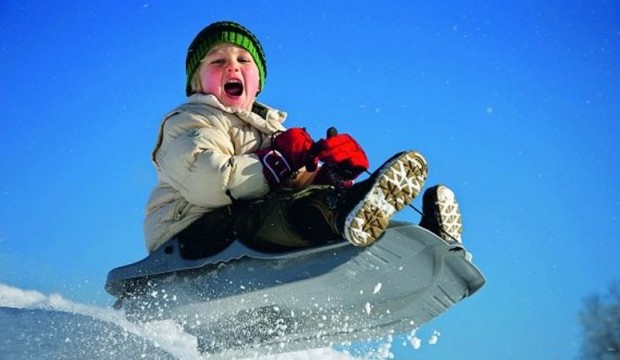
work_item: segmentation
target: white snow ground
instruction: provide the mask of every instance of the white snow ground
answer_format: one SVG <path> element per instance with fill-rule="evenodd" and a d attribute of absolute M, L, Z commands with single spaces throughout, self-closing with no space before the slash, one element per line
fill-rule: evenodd
<path fill-rule="evenodd" d="M 45 295 L 37 291 L 20 289 L 0 283 L 0 321 L 8 321 L 0 332 L 0 352 L 9 359 L 21 359 L 25 356 L 39 359 L 43 356 L 51 359 L 60 354 L 64 358 L 75 353 L 75 359 L 95 356 L 99 359 L 107 357 L 125 358 L 129 355 L 126 351 L 135 351 L 130 356 L 148 359 L 154 358 L 192 360 L 203 359 L 196 350 L 196 337 L 183 332 L 174 322 L 163 321 L 140 324 L 132 323 L 126 320 L 121 312 L 110 309 L 74 303 L 57 294 Z M 350 355 L 328 348 L 322 348 L 282 354 L 260 357 L 261 360 L 296 359 L 356 359 Z M 154 351 L 159 352 L 154 357 Z M 88 327 L 94 328 L 89 332 Z"/>
<path fill-rule="evenodd" d="M 54 359 L 96 359 L 100 360 L 137 359 L 163 359 L 200 360 L 204 359 L 196 349 L 197 341 L 195 337 L 182 331 L 181 327 L 171 321 L 160 321 L 138 324 L 127 321 L 123 313 L 112 309 L 76 303 L 66 299 L 58 294 L 45 295 L 38 291 L 21 289 L 0 283 L 0 352 L 3 360 Z M 353 355 L 328 348 L 313 349 L 252 358 L 258 360 L 286 360 L 326 359 L 343 360 L 394 359 L 391 349 L 393 338 L 389 334 L 384 342 L 379 342 L 371 349 L 362 354 L 357 353 Z M 420 349 L 424 341 L 418 337 L 416 328 L 407 337 L 407 341 L 414 350 Z M 426 343 L 432 346 L 438 342 L 441 333 L 435 331 Z M 380 284 L 374 289 L 379 292 Z"/>

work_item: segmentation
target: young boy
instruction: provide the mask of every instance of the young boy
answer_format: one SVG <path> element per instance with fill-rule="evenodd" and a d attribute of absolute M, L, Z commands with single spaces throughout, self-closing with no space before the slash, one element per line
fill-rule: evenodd
<path fill-rule="evenodd" d="M 308 246 L 343 238 L 358 246 L 367 246 L 381 236 L 395 212 L 408 205 L 419 193 L 427 176 L 427 163 L 420 153 L 409 151 L 396 154 L 365 180 L 353 185 L 354 180 L 369 168 L 368 160 L 362 148 L 351 135 L 332 132 L 317 142 L 302 128 L 287 129 L 282 125 L 287 114 L 257 102 L 256 98 L 264 86 L 267 73 L 265 54 L 258 40 L 249 30 L 234 22 L 216 22 L 203 29 L 189 46 L 186 63 L 188 101 L 165 116 L 152 157 L 159 180 L 149 199 L 144 229 L 147 247 L 152 252 L 172 237 L 178 237 L 184 258 L 197 258 L 211 255 L 221 250 L 236 238 L 253 247 L 268 251 Z M 461 218 L 454 194 L 445 186 L 437 186 L 425 191 L 421 225 L 449 241 L 460 241 Z"/>

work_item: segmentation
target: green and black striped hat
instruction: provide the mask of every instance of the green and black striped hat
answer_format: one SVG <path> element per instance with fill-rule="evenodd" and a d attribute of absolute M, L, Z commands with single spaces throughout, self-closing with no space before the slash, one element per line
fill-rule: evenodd
<path fill-rule="evenodd" d="M 251 55 L 259 70 L 260 82 L 260 90 L 262 90 L 266 79 L 266 61 L 264 52 L 260 43 L 256 37 L 247 29 L 237 23 L 228 21 L 222 21 L 213 23 L 206 27 L 197 35 L 189 46 L 186 61 L 186 92 L 187 96 L 192 95 L 191 82 L 192 78 L 199 66 L 200 62 L 214 46 L 224 43 L 231 43 L 247 50 Z"/>

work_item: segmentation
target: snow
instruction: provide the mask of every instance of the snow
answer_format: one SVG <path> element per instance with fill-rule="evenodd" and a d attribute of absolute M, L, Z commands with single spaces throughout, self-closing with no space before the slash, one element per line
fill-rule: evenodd
<path fill-rule="evenodd" d="M 430 337 L 428 342 L 430 345 L 434 345 L 437 344 L 440 334 L 440 332 L 436 331 L 434 331 L 433 335 Z"/>
<path fill-rule="evenodd" d="M 412 330 L 408 336 L 407 335 L 407 339 L 413 348 L 413 349 L 418 350 L 421 348 L 423 341 L 420 337 L 417 336 L 417 332 L 418 330 L 417 328 L 413 330 Z M 429 345 L 434 345 L 438 343 L 440 335 L 441 335 L 439 331 L 435 330 L 434 330 L 432 335 L 429 337 L 428 342 Z"/>
<path fill-rule="evenodd" d="M 382 286 L 382 282 L 381 284 L 380 282 L 376 284 L 373 291 L 373 294 L 377 294 L 380 290 Z"/>
<path fill-rule="evenodd" d="M 421 345 L 421 339 L 416 336 L 412 336 L 411 338 L 410 336 L 410 342 L 413 348 L 417 350 L 420 349 Z"/>
<path fill-rule="evenodd" d="M 37 309 L 62 312 L 88 316 L 101 321 L 117 325 L 129 333 L 148 340 L 169 353 L 181 359 L 202 359 L 196 350 L 196 338 L 182 332 L 178 326 L 170 321 L 151 322 L 140 324 L 131 323 L 124 318 L 123 314 L 108 308 L 103 308 L 71 302 L 58 294 L 45 295 L 39 292 L 31 290 L 24 290 L 2 284 L 0 284 L 0 307 L 23 309 Z"/>
<path fill-rule="evenodd" d="M 385 343 L 381 344 L 380 345 L 376 353 L 376 356 L 380 359 L 393 359 L 394 357 L 393 353 L 391 351 L 392 340 L 393 340 L 392 336 L 390 335 Z"/>
<path fill-rule="evenodd" d="M 60 313 L 75 317 L 74 321 L 69 320 L 68 325 L 57 330 L 62 332 L 61 338 L 56 340 L 56 344 L 47 344 L 41 341 L 37 334 L 37 339 L 23 339 L 23 333 L 19 339 L 13 334 L 0 334 L 0 352 L 5 351 L 8 343 L 10 347 L 20 343 L 21 351 L 29 353 L 31 349 L 26 348 L 34 343 L 43 349 L 38 349 L 39 353 L 47 353 L 44 347 L 48 346 L 55 351 L 60 345 L 65 353 L 69 345 L 72 353 L 75 349 L 76 358 L 81 358 L 80 354 L 104 354 L 109 358 L 113 358 L 111 354 L 121 354 L 128 349 L 140 352 L 142 358 L 174 358 L 182 360 L 196 360 L 203 359 L 196 349 L 197 341 L 195 337 L 187 333 L 177 324 L 169 320 L 143 323 L 133 323 L 126 320 L 123 313 L 112 309 L 75 303 L 58 294 L 45 295 L 38 291 L 21 289 L 0 283 L 0 318 L 7 309 L 34 310 L 44 310 L 36 314 L 40 317 L 32 321 L 32 329 L 49 321 L 54 325 L 49 332 L 56 331 L 54 316 Z M 301 360 L 310 359 L 394 359 L 392 351 L 393 336 L 389 333 L 384 340 L 366 353 L 355 355 L 330 348 L 320 348 L 251 358 L 263 360 L 297 359 Z M 418 329 L 415 323 L 411 325 L 413 329 L 407 337 L 407 345 L 418 351 L 424 343 L 434 345 L 438 343 L 440 332 L 435 330 L 426 342 L 417 335 Z M 97 349 L 78 349 L 85 343 L 75 329 L 76 327 L 96 335 L 88 335 L 92 337 L 86 344 Z M 373 307 L 370 302 L 365 305 L 365 313 L 370 314 Z M 378 293 L 381 288 L 381 283 L 377 283 L 372 294 Z M 153 355 L 154 350 L 161 352 L 157 357 Z M 107 325 L 103 327 L 104 331 L 100 334 L 101 324 Z M 87 319 L 92 319 L 92 324 Z"/>
<path fill-rule="evenodd" d="M 58 294 L 45 295 L 37 291 L 20 289 L 0 283 L 0 308 L 45 310 L 50 314 L 57 312 L 86 316 L 120 327 L 122 332 L 136 336 L 147 341 L 154 346 L 181 360 L 196 360 L 203 359 L 196 349 L 197 342 L 195 337 L 183 332 L 180 326 L 171 321 L 155 321 L 138 324 L 127 321 L 122 313 L 111 309 L 75 303 L 62 297 Z M 309 359 L 356 359 L 351 355 L 328 348 L 320 348 L 259 357 L 255 359 L 267 360 L 294 359 L 302 360 Z M 71 335 L 63 336 L 65 344 L 75 345 Z M 78 359 L 80 354 L 85 352 L 72 348 Z M 0 349 L 2 349 L 3 341 L 3 336 L 16 336 L 4 334 L 0 338 Z M 110 353 L 118 352 L 114 349 L 104 349 Z M 145 352 L 142 357 L 149 358 L 151 354 Z M 41 319 L 35 322 L 39 323 L 46 320 Z M 99 340 L 94 338 L 94 342 Z"/>

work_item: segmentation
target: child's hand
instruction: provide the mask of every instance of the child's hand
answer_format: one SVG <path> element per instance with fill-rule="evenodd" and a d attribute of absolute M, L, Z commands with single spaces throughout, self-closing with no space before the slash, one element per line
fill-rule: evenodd
<path fill-rule="evenodd" d="M 271 188 L 275 188 L 280 187 L 285 184 L 293 172 L 297 171 L 308 163 L 308 153 L 313 146 L 314 142 L 304 128 L 291 128 L 277 135 L 272 142 L 271 149 L 261 149 L 256 152 L 263 165 L 263 172 L 269 183 Z M 311 161 L 315 166 L 319 159 L 313 158 Z"/>
<path fill-rule="evenodd" d="M 356 178 L 362 173 L 368 169 L 369 163 L 367 156 L 361 147 L 353 137 L 348 134 L 334 134 L 317 142 L 317 146 L 320 150 L 316 157 L 343 178 L 346 180 L 352 180 Z"/>
<path fill-rule="evenodd" d="M 279 151 L 286 159 L 290 164 L 294 172 L 306 165 L 309 152 L 313 145 L 314 141 L 304 128 L 291 128 L 277 135 L 273 141 L 272 145 L 272 149 Z"/>

